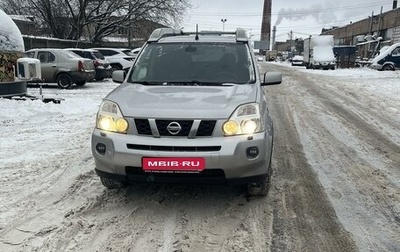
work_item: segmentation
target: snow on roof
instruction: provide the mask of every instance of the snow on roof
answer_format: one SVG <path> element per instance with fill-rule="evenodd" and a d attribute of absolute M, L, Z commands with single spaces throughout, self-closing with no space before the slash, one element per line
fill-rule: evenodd
<path fill-rule="evenodd" d="M 34 16 L 26 15 L 9 15 L 9 17 L 13 20 L 23 21 L 26 22 L 33 23 Z"/>
<path fill-rule="evenodd" d="M 2 24 L 0 27 L 0 52 L 24 52 L 25 49 L 24 44 L 23 38 L 19 29 L 12 19 L 7 15 L 4 11 L 0 10 L 0 23 Z"/>

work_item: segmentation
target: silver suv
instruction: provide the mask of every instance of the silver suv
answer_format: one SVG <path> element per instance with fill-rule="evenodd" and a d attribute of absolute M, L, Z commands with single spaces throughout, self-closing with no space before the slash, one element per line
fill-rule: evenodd
<path fill-rule="evenodd" d="M 265 195 L 268 191 L 271 172 L 271 161 L 273 141 L 273 126 L 268 110 L 263 86 L 282 83 L 282 74 L 272 72 L 260 77 L 251 45 L 244 30 L 240 29 L 232 33 L 186 33 L 168 28 L 162 28 L 154 31 L 140 53 L 134 65 L 126 75 L 124 71 L 113 72 L 113 80 L 122 84 L 105 97 L 98 111 L 96 125 L 92 135 L 92 151 L 95 161 L 96 171 L 105 187 L 112 188 L 122 187 L 131 182 L 170 182 L 236 184 L 246 184 L 249 195 Z"/>

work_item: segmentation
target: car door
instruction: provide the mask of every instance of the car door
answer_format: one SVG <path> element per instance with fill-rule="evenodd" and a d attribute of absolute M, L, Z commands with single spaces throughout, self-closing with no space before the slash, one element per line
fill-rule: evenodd
<path fill-rule="evenodd" d="M 49 51 L 38 51 L 37 58 L 40 60 L 41 64 L 42 77 L 45 82 L 55 82 L 55 78 L 57 69 L 57 63 L 55 54 Z"/>

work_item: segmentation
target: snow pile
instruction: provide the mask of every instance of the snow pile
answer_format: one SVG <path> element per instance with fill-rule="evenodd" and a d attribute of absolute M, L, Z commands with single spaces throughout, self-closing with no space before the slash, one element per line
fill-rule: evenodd
<path fill-rule="evenodd" d="M 316 46 L 315 45 L 313 54 L 315 62 L 328 62 L 335 61 L 335 58 L 333 52 L 333 48 L 329 46 Z"/>
<path fill-rule="evenodd" d="M 314 46 L 329 46 L 333 47 L 334 43 L 334 40 L 332 35 L 324 35 L 320 36 L 314 36 L 312 37 L 312 41 Z"/>
<path fill-rule="evenodd" d="M 24 52 L 25 48 L 24 43 L 21 32 L 17 26 L 13 21 L 4 11 L 0 10 L 0 24 L 1 22 L 0 31 L 0 52 Z"/>
<path fill-rule="evenodd" d="M 320 62 L 331 61 L 335 61 L 335 57 L 333 53 L 333 48 L 334 40 L 332 35 L 325 35 L 321 36 L 314 36 L 312 37 L 313 49 L 313 56 L 315 61 Z"/>

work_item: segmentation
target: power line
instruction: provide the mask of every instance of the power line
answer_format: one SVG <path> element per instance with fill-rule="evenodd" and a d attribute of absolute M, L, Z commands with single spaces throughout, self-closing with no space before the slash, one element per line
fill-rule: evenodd
<path fill-rule="evenodd" d="M 392 1 L 383 1 L 379 3 L 369 4 L 363 4 L 353 5 L 338 7 L 314 9 L 298 9 L 298 11 L 288 12 L 283 13 L 286 15 L 298 15 L 311 14 L 325 12 L 338 11 L 343 10 L 356 9 L 360 9 L 370 7 L 379 7 L 383 5 L 387 5 L 392 4 Z M 245 17 L 251 16 L 262 17 L 262 12 L 252 13 L 242 13 L 244 12 L 239 13 L 231 12 L 233 13 L 225 12 L 224 11 L 223 16 L 229 16 L 233 17 L 238 16 L 238 17 L 243 16 L 247 16 Z M 208 16 L 221 16 L 221 13 L 213 13 L 194 12 L 190 13 L 195 15 L 207 17 Z M 279 13 L 274 12 L 270 14 L 272 15 L 270 16 L 277 16 L 281 15 L 280 11 Z"/>

